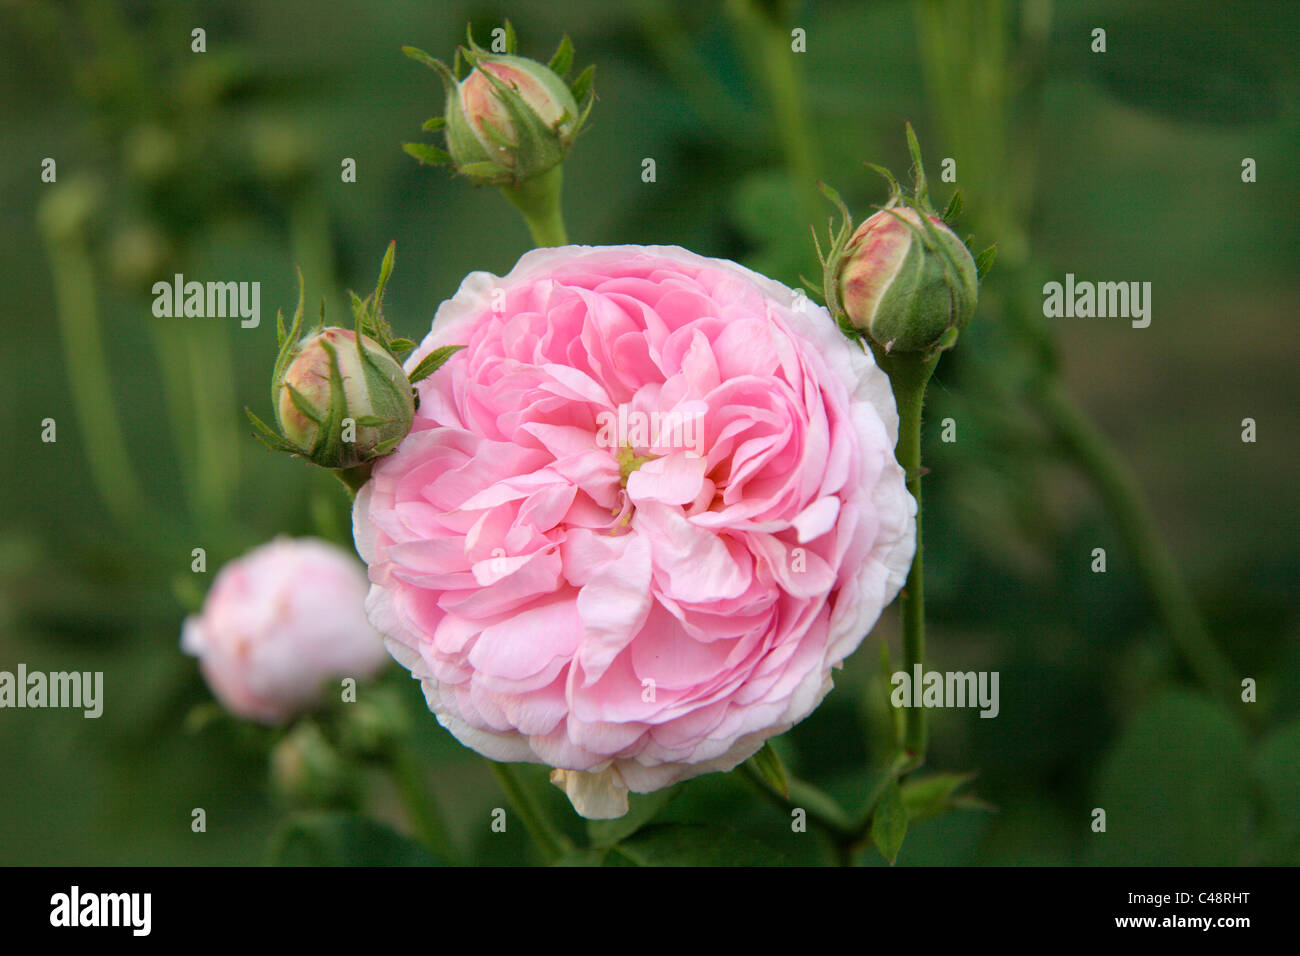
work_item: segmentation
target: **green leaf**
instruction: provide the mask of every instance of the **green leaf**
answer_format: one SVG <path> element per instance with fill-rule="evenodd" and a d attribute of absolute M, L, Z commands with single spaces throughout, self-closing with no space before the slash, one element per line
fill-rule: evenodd
<path fill-rule="evenodd" d="M 296 455 L 302 451 L 294 446 L 272 429 L 250 410 L 246 406 L 245 411 L 248 418 L 255 429 L 255 437 L 273 451 L 283 452 Z"/>
<path fill-rule="evenodd" d="M 406 436 L 400 435 L 385 440 L 378 443 L 373 447 L 371 454 L 374 457 L 382 457 L 392 452 Z"/>
<path fill-rule="evenodd" d="M 507 18 L 504 22 L 505 34 L 505 42 L 506 54 L 515 55 L 517 50 L 517 36 L 515 30 L 511 21 Z"/>
<path fill-rule="evenodd" d="M 410 46 L 403 46 L 401 49 L 403 53 L 412 59 L 436 70 L 440 67 L 445 68 L 441 63 L 426 52 L 417 48 Z"/>
<path fill-rule="evenodd" d="M 443 165 L 451 161 L 451 156 L 447 151 L 433 145 L 418 143 L 404 143 L 402 147 L 404 151 L 426 165 Z"/>
<path fill-rule="evenodd" d="M 614 846 L 613 853 L 638 866 L 761 866 L 780 865 L 785 857 L 782 853 L 746 835 L 724 827 L 677 823 L 651 825 Z"/>
<path fill-rule="evenodd" d="M 592 844 L 597 847 L 605 848 L 629 837 L 659 814 L 678 793 L 677 788 L 671 787 L 648 794 L 629 794 L 629 812 L 620 818 L 608 820 L 589 820 L 586 825 L 589 838 Z"/>
<path fill-rule="evenodd" d="M 914 823 L 957 808 L 962 805 L 954 795 L 957 790 L 975 777 L 974 772 L 960 774 L 943 773 L 920 777 L 909 777 L 900 786 L 902 802 L 907 811 L 909 823 Z"/>
<path fill-rule="evenodd" d="M 1185 866 L 1228 866 L 1243 863 L 1250 816 L 1250 802 L 1246 736 L 1231 716 L 1205 698 L 1186 692 L 1172 692 L 1161 696 L 1134 716 L 1103 763 L 1089 810 L 1105 810 L 1106 832 L 1091 831 L 1092 813 L 1078 821 L 1086 837 L 1089 862 L 1098 865 Z"/>
<path fill-rule="evenodd" d="M 397 338 L 391 340 L 388 344 L 391 351 L 398 354 L 410 352 L 416 345 L 412 340 L 404 338 Z"/>
<path fill-rule="evenodd" d="M 510 177 L 506 169 L 490 161 L 479 161 L 468 163 L 456 167 L 456 171 L 462 175 L 485 182 L 492 181 L 508 182 Z"/>
<path fill-rule="evenodd" d="M 1262 815 L 1260 843 L 1265 849 L 1265 857 L 1261 862 L 1270 865 L 1300 865 L 1300 720 L 1295 720 L 1272 734 L 1259 749 L 1253 763 L 1254 774 L 1262 792 Z"/>
<path fill-rule="evenodd" d="M 320 425 L 324 417 L 295 386 L 285 383 L 284 387 L 288 390 L 293 405 L 298 411 L 315 424 Z M 323 346 L 327 351 L 329 346 Z"/>
<path fill-rule="evenodd" d="M 460 51 L 456 48 L 456 59 L 449 68 L 442 60 L 436 60 L 420 49 L 413 47 L 402 47 L 402 52 L 417 62 L 421 62 L 435 73 L 442 82 L 442 86 L 449 96 L 456 87 L 456 76 L 460 71 Z"/>
<path fill-rule="evenodd" d="M 348 292 L 351 308 L 355 322 L 363 322 L 369 312 L 369 299 L 363 300 L 353 291 L 349 289 Z"/>
<path fill-rule="evenodd" d="M 920 148 L 912 125 L 907 121 L 906 130 L 909 151 L 913 160 L 914 196 L 916 203 L 923 210 L 927 210 L 929 205 L 928 185 L 923 166 Z"/>
<path fill-rule="evenodd" d="M 447 120 L 443 117 L 433 117 L 425 121 L 421 128 L 425 131 L 436 131 L 445 127 Z"/>
<path fill-rule="evenodd" d="M 280 345 L 272 375 L 273 403 L 276 399 L 275 388 L 282 380 L 284 374 L 295 355 L 295 350 L 301 337 L 305 303 L 305 281 L 300 268 L 295 266 L 298 279 L 299 294 L 292 321 L 291 327 L 285 332 L 279 313 L 277 315 L 277 335 Z"/>
<path fill-rule="evenodd" d="M 414 370 L 409 374 L 408 378 L 412 385 L 429 376 L 444 364 L 456 352 L 466 346 L 460 345 L 446 346 L 436 349 L 419 362 Z"/>
<path fill-rule="evenodd" d="M 908 823 L 908 813 L 902 799 L 901 790 L 896 781 L 891 781 L 885 788 L 872 816 L 870 831 L 871 838 L 876 847 L 891 865 L 896 861 L 898 853 L 906 835 Z"/>
<path fill-rule="evenodd" d="M 890 187 L 891 197 L 901 195 L 901 188 L 895 176 L 888 168 L 870 163 L 863 164 L 886 180 Z"/>
<path fill-rule="evenodd" d="M 789 798 L 789 788 L 785 771 L 779 756 L 771 746 L 770 741 L 764 743 L 763 747 L 748 760 L 751 764 L 771 787 L 784 797 Z"/>
<path fill-rule="evenodd" d="M 548 64 L 548 68 L 554 72 L 562 78 L 567 75 L 571 68 L 574 57 L 574 49 L 568 35 L 564 34 L 558 47 Z"/>
<path fill-rule="evenodd" d="M 838 191 L 825 182 L 818 181 L 817 186 L 822 195 L 835 205 L 842 215 L 847 218 L 851 218 L 846 205 L 842 199 Z"/>
<path fill-rule="evenodd" d="M 381 267 L 373 297 L 373 309 L 371 315 L 375 320 L 382 315 L 382 304 L 384 291 L 394 268 L 396 240 L 390 240 L 381 263 Z M 375 327 L 382 331 L 382 326 Z"/>
<path fill-rule="evenodd" d="M 439 864 L 421 845 L 380 823 L 354 814 L 314 812 L 301 814 L 290 818 L 272 838 L 268 861 L 273 865 L 284 866 L 430 866 Z"/>
<path fill-rule="evenodd" d="M 984 250 L 976 257 L 977 279 L 981 281 L 991 269 L 996 259 L 997 247 L 995 243 Z"/>
<path fill-rule="evenodd" d="M 945 224 L 951 225 L 960 215 L 963 207 L 963 202 L 961 190 L 957 189 L 953 194 L 945 208 L 941 217 Z"/>
<path fill-rule="evenodd" d="M 591 64 L 580 73 L 569 88 L 576 102 L 580 104 L 592 89 L 594 78 L 595 64 Z"/>
<path fill-rule="evenodd" d="M 554 862 L 551 866 L 560 867 L 597 867 L 603 864 L 609 852 L 608 848 L 578 848 L 571 851 Z"/>

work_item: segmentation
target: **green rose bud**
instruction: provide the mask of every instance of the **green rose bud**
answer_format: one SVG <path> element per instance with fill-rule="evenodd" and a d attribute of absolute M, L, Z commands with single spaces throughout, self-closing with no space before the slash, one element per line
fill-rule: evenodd
<path fill-rule="evenodd" d="M 400 364 L 378 343 L 349 329 L 321 328 L 301 341 L 273 385 L 273 396 L 283 437 L 317 465 L 335 469 L 353 468 L 391 451 L 410 429 L 414 412 L 413 389 Z"/>
<path fill-rule="evenodd" d="M 270 755 L 270 775 L 275 793 L 289 806 L 304 809 L 330 807 L 345 809 L 355 808 L 359 802 L 358 782 L 355 771 L 330 743 L 316 724 L 305 720 L 299 723 L 276 744 Z"/>
<path fill-rule="evenodd" d="M 940 352 L 952 347 L 975 313 L 980 281 L 992 264 L 996 249 L 990 246 L 976 259 L 949 226 L 962 211 L 960 191 L 953 194 L 941 217 L 931 205 L 920 149 L 910 123 L 906 128 L 914 180 L 912 196 L 904 196 L 896 178 L 885 168 L 870 166 L 890 183 L 889 201 L 855 229 L 851 214 L 836 191 L 822 183 L 818 188 L 841 212 L 840 228 L 831 232 L 826 253 L 813 232 L 822 269 L 821 289 L 828 309 L 847 336 L 866 339 L 879 360 L 884 356 L 915 356 L 932 370 Z"/>
<path fill-rule="evenodd" d="M 575 137 L 579 115 L 576 101 L 561 79 L 543 65 L 517 56 L 476 56 L 474 70 L 449 93 L 446 106 L 448 149 L 458 169 L 476 182 L 494 184 L 527 180 L 547 171 L 562 161 Z"/>
<path fill-rule="evenodd" d="M 376 290 L 364 299 L 350 293 L 356 329 L 319 326 L 302 337 L 305 291 L 299 272 L 299 300 L 290 326 L 286 329 L 283 314 L 276 315 L 279 350 L 272 375 L 272 396 L 279 432 L 245 409 L 257 438 L 271 449 L 301 457 L 332 470 L 354 494 L 368 478 L 372 461 L 392 452 L 411 429 L 417 399 L 412 385 L 435 372 L 461 346 L 447 346 L 433 351 L 407 373 L 399 359 L 414 348 L 413 341 L 395 337 L 382 312 L 383 292 L 394 265 L 395 243 L 390 243 L 381 265 Z"/>
<path fill-rule="evenodd" d="M 427 121 L 426 130 L 445 129 L 447 150 L 409 142 L 403 148 L 426 164 L 452 163 L 458 172 L 479 185 L 518 186 L 554 170 L 563 160 L 590 112 L 594 97 L 590 97 L 592 69 L 585 70 L 570 86 L 564 79 L 572 66 L 573 49 L 566 36 L 548 65 L 515 55 L 514 29 L 506 23 L 505 53 L 489 53 L 478 46 L 470 35 L 468 48 L 459 48 L 453 68 L 412 47 L 403 48 L 407 55 L 436 70 L 446 89 L 445 116 Z M 470 67 L 468 74 L 460 77 L 462 61 Z"/>
<path fill-rule="evenodd" d="M 915 208 L 900 206 L 884 208 L 863 222 L 852 235 L 844 249 L 837 271 L 838 297 L 849 324 L 889 352 L 926 352 L 950 343 L 966 327 L 974 313 L 978 295 L 976 262 L 960 239 L 937 216 L 927 215 L 925 220 Z"/>

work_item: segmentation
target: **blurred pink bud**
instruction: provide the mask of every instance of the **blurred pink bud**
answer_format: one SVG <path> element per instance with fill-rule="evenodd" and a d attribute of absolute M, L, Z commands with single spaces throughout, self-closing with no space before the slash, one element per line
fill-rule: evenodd
<path fill-rule="evenodd" d="M 353 677 L 359 682 L 376 674 L 389 659 L 380 636 L 370 626 L 364 609 L 369 585 L 364 569 L 352 554 L 318 539 L 279 537 L 224 566 L 217 575 L 199 614 L 188 617 L 183 626 L 181 649 L 199 659 L 201 671 L 214 694 L 231 713 L 267 724 L 281 724 L 321 703 L 328 682 Z"/>

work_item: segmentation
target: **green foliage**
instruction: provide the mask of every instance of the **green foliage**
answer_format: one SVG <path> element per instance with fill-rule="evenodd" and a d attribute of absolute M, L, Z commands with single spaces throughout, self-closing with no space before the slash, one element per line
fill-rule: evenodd
<path fill-rule="evenodd" d="M 1249 41 L 1221 27 L 1208 30 L 1193 18 L 1153 16 L 1151 11 L 1137 9 L 1120 16 L 1106 18 L 1107 48 L 1105 54 L 1081 53 L 1088 45 L 1076 42 L 1066 59 L 1082 63 L 1087 75 L 1118 100 L 1167 119 L 1227 125 L 1253 124 L 1274 118 L 1280 109 L 1280 89 L 1270 63 L 1256 55 Z"/>
<path fill-rule="evenodd" d="M 1106 832 L 1090 834 L 1090 861 L 1112 865 L 1186 866 L 1235 865 L 1245 862 L 1245 843 L 1250 824 L 1251 800 L 1247 738 L 1234 719 L 1203 698 L 1183 692 L 1170 692 L 1158 698 L 1135 714 L 1101 768 L 1093 805 L 1106 811 Z"/>
<path fill-rule="evenodd" d="M 412 371 L 408 377 L 410 382 L 414 384 L 433 374 L 438 369 L 456 352 L 465 347 L 458 345 L 456 346 L 446 346 L 435 349 L 422 359 Z"/>
<path fill-rule="evenodd" d="M 280 866 L 429 866 L 438 864 L 419 844 L 373 819 L 352 814 L 308 813 L 289 818 L 273 838 L 269 853 L 269 863 Z"/>
<path fill-rule="evenodd" d="M 872 841 L 884 858 L 893 864 L 896 860 L 908 829 L 908 810 L 904 803 L 899 785 L 891 780 L 886 786 L 873 812 L 870 833 Z"/>
<path fill-rule="evenodd" d="M 615 845 L 610 853 L 636 866 L 768 866 L 781 864 L 784 860 L 782 854 L 754 838 L 723 826 L 673 823 L 652 825 Z"/>
<path fill-rule="evenodd" d="M 1258 863 L 1270 865 L 1300 865 L 1300 720 L 1293 720 L 1268 737 L 1254 755 L 1252 770 L 1261 792 L 1262 818 L 1258 843 Z"/>
<path fill-rule="evenodd" d="M 788 798 L 789 794 L 789 786 L 784 768 L 779 756 L 769 742 L 765 742 L 764 746 L 750 759 L 750 763 L 776 792 Z"/>

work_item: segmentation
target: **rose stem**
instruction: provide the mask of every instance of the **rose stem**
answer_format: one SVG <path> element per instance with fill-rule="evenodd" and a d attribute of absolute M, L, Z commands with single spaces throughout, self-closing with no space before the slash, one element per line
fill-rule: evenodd
<path fill-rule="evenodd" d="M 567 245 L 568 241 L 561 206 L 562 182 L 562 164 L 558 164 L 549 171 L 517 185 L 506 185 L 501 187 L 501 192 L 521 213 L 528 227 L 535 246 L 542 247 Z"/>
<path fill-rule="evenodd" d="M 515 811 L 520 817 L 547 862 L 553 862 L 574 848 L 569 840 L 553 828 L 533 799 L 512 765 L 488 761 L 501 787 Z"/>
<path fill-rule="evenodd" d="M 939 360 L 940 351 L 927 356 L 918 353 L 890 354 L 872 345 L 877 362 L 890 378 L 899 414 L 899 433 L 896 456 L 905 473 L 907 488 L 916 501 L 915 552 L 910 570 L 900 597 L 903 637 L 904 672 L 912 676 L 918 666 L 923 669 L 925 653 L 925 622 L 923 572 L 923 526 L 921 444 L 922 412 L 926 386 Z M 914 770 L 924 763 L 927 740 L 925 712 L 923 707 L 906 707 L 904 711 L 903 747 L 909 759 L 902 772 Z"/>

